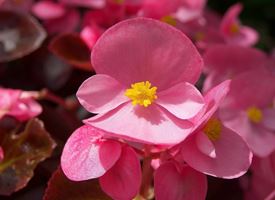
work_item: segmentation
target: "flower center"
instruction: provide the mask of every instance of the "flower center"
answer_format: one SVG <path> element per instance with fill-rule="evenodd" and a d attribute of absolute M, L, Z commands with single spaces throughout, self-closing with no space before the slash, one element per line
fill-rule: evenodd
<path fill-rule="evenodd" d="M 217 118 L 213 118 L 209 120 L 205 126 L 203 130 L 203 131 L 208 137 L 211 141 L 215 141 L 219 139 L 220 137 L 221 132 L 222 128 L 222 126 L 220 120 L 216 119 Z"/>
<path fill-rule="evenodd" d="M 240 27 L 238 23 L 233 23 L 230 27 L 230 33 L 235 34 L 239 33 L 240 29 Z"/>
<path fill-rule="evenodd" d="M 173 26 L 176 26 L 177 22 L 176 23 L 176 19 L 169 15 L 163 17 L 159 20 Z"/>
<path fill-rule="evenodd" d="M 255 107 L 252 107 L 248 108 L 246 112 L 247 112 L 247 117 L 248 115 L 249 120 L 255 123 L 257 123 L 261 122 L 263 117 L 262 112 L 259 108 Z"/>
<path fill-rule="evenodd" d="M 144 82 L 140 82 L 132 84 L 131 83 L 131 88 L 127 89 L 125 93 L 125 95 L 131 99 L 134 106 L 138 104 L 141 106 L 147 107 L 152 104 L 157 97 L 156 93 L 157 87 L 151 87 L 151 83 L 148 81 Z"/>

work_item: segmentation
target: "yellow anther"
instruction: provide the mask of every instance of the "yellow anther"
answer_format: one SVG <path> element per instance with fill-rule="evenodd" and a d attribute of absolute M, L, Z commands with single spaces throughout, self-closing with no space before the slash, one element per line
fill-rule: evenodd
<path fill-rule="evenodd" d="M 263 116 L 262 112 L 259 108 L 255 107 L 251 107 L 247 109 L 247 115 L 250 121 L 255 122 L 253 123 L 258 123 L 262 121 Z"/>
<path fill-rule="evenodd" d="M 138 104 L 141 106 L 147 107 L 152 104 L 157 97 L 156 93 L 157 87 L 151 87 L 151 83 L 148 81 L 144 82 L 140 82 L 132 84 L 131 83 L 131 88 L 127 89 L 125 93 L 125 95 L 131 99 L 134 106 Z"/>
<path fill-rule="evenodd" d="M 175 18 L 169 15 L 163 17 L 159 20 L 163 22 L 164 22 L 173 26 L 176 26 L 177 22 Z"/>
<path fill-rule="evenodd" d="M 230 33 L 235 34 L 239 33 L 240 29 L 240 27 L 238 23 L 233 23 L 230 27 Z"/>
<path fill-rule="evenodd" d="M 209 120 L 205 126 L 203 130 L 203 131 L 208 137 L 211 141 L 215 141 L 219 139 L 220 137 L 221 132 L 222 130 L 222 126 L 220 120 L 216 119 L 217 118 L 213 118 Z"/>

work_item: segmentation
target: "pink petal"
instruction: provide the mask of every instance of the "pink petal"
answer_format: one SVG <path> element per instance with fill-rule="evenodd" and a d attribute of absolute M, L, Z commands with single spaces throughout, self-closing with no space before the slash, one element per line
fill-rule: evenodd
<path fill-rule="evenodd" d="M 75 9 L 70 9 L 69 11 L 68 9 L 65 15 L 55 19 L 48 20 L 44 22 L 44 25 L 49 33 L 51 34 L 62 33 L 70 32 L 74 31 L 79 24 L 80 22 L 80 13 Z"/>
<path fill-rule="evenodd" d="M 96 8 L 98 9 L 102 8 L 106 5 L 106 1 L 108 0 L 60 0 L 58 1 L 67 5 L 74 6 L 80 6 L 90 8 Z"/>
<path fill-rule="evenodd" d="M 37 116 L 42 113 L 42 109 L 41 105 L 34 100 L 30 98 L 26 98 L 28 99 L 21 99 L 19 100 L 11 107 L 9 113 L 8 111 L 8 115 L 12 116 L 21 121 L 25 121 Z"/>
<path fill-rule="evenodd" d="M 0 163 L 3 161 L 4 157 L 4 151 L 2 147 L 0 145 Z"/>
<path fill-rule="evenodd" d="M 154 104 L 153 104 L 146 108 L 145 107 L 137 106 L 134 107 L 131 103 L 126 103 L 115 109 L 106 114 L 96 116 L 85 121 L 85 123 L 106 131 L 113 135 L 130 140 L 137 141 L 141 141 L 145 143 L 164 144 L 173 144 L 178 143 L 186 138 L 191 131 L 192 125 L 190 122 L 178 119 L 162 108 Z"/>
<path fill-rule="evenodd" d="M 215 148 L 215 157 L 207 155 L 198 148 L 196 139 L 197 135 L 192 136 L 184 143 L 181 151 L 184 161 L 193 168 L 203 173 L 217 177 L 226 178 L 230 179 L 239 177 L 245 173 L 248 169 L 251 163 L 252 158 L 252 154 L 244 140 L 237 134 L 231 130 L 223 126 L 220 138 L 216 141 L 212 142 Z M 203 133 L 196 133 L 199 134 L 205 134 Z"/>
<path fill-rule="evenodd" d="M 206 176 L 198 172 L 187 166 L 183 166 L 179 171 L 174 164 L 170 162 L 167 163 L 163 164 L 156 170 L 154 178 L 154 184 L 156 200 L 196 200 L 202 200 L 206 198 L 207 188 L 207 181 Z"/>
<path fill-rule="evenodd" d="M 61 158 L 61 166 L 63 171 L 67 177 L 71 180 L 75 181 L 79 181 L 86 180 L 99 177 L 106 173 L 118 160 L 121 154 L 121 146 L 118 142 L 110 140 L 104 141 L 99 140 L 101 139 L 103 133 L 97 130 L 92 127 L 85 125 L 76 130 L 70 137 L 65 145 Z"/>
<path fill-rule="evenodd" d="M 129 101 L 128 96 L 127 98 L 124 94 L 126 89 L 118 82 L 114 79 L 107 75 L 100 74 L 93 76 L 83 82 L 78 91 L 77 94 L 79 101 L 84 107 L 84 108 L 90 112 L 95 113 L 104 113 L 109 111 L 117 107 L 123 103 Z"/>
<path fill-rule="evenodd" d="M 63 5 L 49 1 L 45 0 L 47 1 L 40 1 L 36 3 L 32 6 L 32 13 L 37 17 L 40 19 L 44 20 L 55 19 L 65 15 L 66 10 L 65 9 Z"/>
<path fill-rule="evenodd" d="M 212 157 L 212 158 L 216 158 L 216 152 L 214 144 L 210 141 L 206 134 L 205 134 L 202 132 L 198 132 L 196 136 L 196 144 L 199 150 L 206 155 Z"/>
<path fill-rule="evenodd" d="M 229 35 L 231 34 L 230 29 L 231 25 L 235 23 L 239 23 L 238 20 L 239 15 L 241 12 L 243 8 L 242 4 L 241 3 L 237 3 L 230 7 L 226 13 L 225 14 L 222 20 L 220 28 L 221 32 L 225 34 L 225 35 Z"/>
<path fill-rule="evenodd" d="M 197 50 L 190 40 L 182 33 L 171 26 L 161 22 L 150 19 L 142 18 L 137 18 L 126 20 L 113 26 L 103 34 L 94 47 L 91 58 L 93 66 L 97 73 L 108 74 L 123 84 L 129 86 L 134 83 L 142 81 L 150 81 L 152 85 L 158 87 L 159 92 L 169 88 L 174 85 L 181 82 L 188 82 L 195 83 L 199 77 L 202 67 L 202 60 Z"/>
<path fill-rule="evenodd" d="M 86 26 L 81 30 L 80 35 L 81 37 L 90 49 L 92 49 L 98 39 L 101 35 L 103 31 L 104 30 L 102 30 L 96 25 L 92 26 Z"/>
<path fill-rule="evenodd" d="M 248 108 L 252 106 L 257 106 L 255 107 L 263 108 L 267 107 L 271 104 L 273 99 L 275 95 L 275 77 L 268 70 L 264 68 L 259 68 L 261 69 L 256 69 L 245 72 L 239 75 L 232 79 L 231 88 L 226 99 L 226 103 L 228 107 L 242 109 L 246 110 Z"/>
<path fill-rule="evenodd" d="M 201 94 L 196 88 L 196 87 L 190 84 L 185 82 L 186 83 L 180 83 L 166 90 L 159 93 L 158 98 L 156 102 L 177 117 L 183 119 L 189 119 L 195 116 L 201 109 L 204 105 L 204 99 Z"/>
<path fill-rule="evenodd" d="M 199 129 L 203 126 L 204 126 L 207 121 L 211 118 L 218 109 L 221 103 L 224 99 L 229 91 L 231 82 L 232 81 L 228 80 L 226 81 L 225 81 L 216 86 L 206 93 L 204 98 L 205 100 L 205 105 L 203 109 L 191 120 L 193 123 L 197 125 L 197 129 Z"/>
<path fill-rule="evenodd" d="M 115 165 L 107 172 L 101 177 L 99 179 L 102 190 L 114 199 L 125 200 L 133 199 L 138 193 L 141 183 L 141 169 L 139 160 L 134 150 L 128 146 L 124 146 L 122 150 L 121 155 L 119 159 Z"/>
<path fill-rule="evenodd" d="M 275 111 L 274 107 L 273 109 L 267 108 L 269 109 L 264 109 L 263 112 L 263 120 L 262 122 L 263 126 L 272 131 L 275 131 Z"/>
<path fill-rule="evenodd" d="M 224 78 L 224 80 L 233 76 L 239 73 L 252 69 L 260 68 L 265 66 L 268 58 L 265 53 L 257 49 L 253 48 L 243 47 L 236 45 L 217 45 L 212 47 L 208 48 L 204 55 L 204 60 L 206 68 L 211 71 L 215 71 L 221 73 L 218 75 L 222 76 L 226 75 L 227 77 Z"/>
<path fill-rule="evenodd" d="M 224 125 L 233 130 L 241 136 L 247 143 L 254 154 L 258 156 L 263 157 L 267 156 L 275 150 L 275 136 L 273 132 L 259 125 L 252 124 L 249 120 L 245 112 L 241 113 L 242 112 L 237 112 L 231 115 L 233 116 L 229 119 L 224 119 L 223 121 Z M 224 111 L 228 113 L 230 111 Z M 220 116 L 223 118 L 222 114 Z"/>

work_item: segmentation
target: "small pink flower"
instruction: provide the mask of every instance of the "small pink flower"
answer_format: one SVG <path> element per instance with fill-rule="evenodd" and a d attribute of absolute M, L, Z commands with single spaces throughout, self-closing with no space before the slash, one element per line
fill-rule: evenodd
<path fill-rule="evenodd" d="M 25 121 L 32 118 L 37 116 L 38 115 L 42 112 L 42 108 L 33 98 L 33 93 L 31 92 L 25 92 L 20 90 L 16 90 L 0 88 L 0 119 L 6 115 L 15 117 L 17 120 L 21 121 Z"/>
<path fill-rule="evenodd" d="M 66 176 L 73 181 L 81 181 L 95 178 L 99 178 L 100 183 L 102 190 L 114 199 L 119 199 L 124 200 L 133 199 L 138 193 L 141 182 L 141 170 L 139 160 L 135 152 L 131 147 L 114 140 L 104 138 L 105 133 L 90 126 L 85 125 L 75 131 L 68 140 L 64 148 L 61 158 L 61 166 Z"/>
<path fill-rule="evenodd" d="M 227 42 L 227 43 L 232 44 L 243 46 L 252 46 L 257 43 L 259 36 L 256 30 L 253 29 L 249 27 L 245 26 L 241 24 L 238 18 L 239 15 L 242 10 L 242 4 L 238 3 L 228 9 L 224 16 L 220 26 L 220 30 L 224 37 Z"/>
<path fill-rule="evenodd" d="M 204 54 L 205 71 L 207 75 L 203 88 L 204 91 L 208 91 L 209 89 L 225 80 L 234 78 L 235 76 L 248 70 L 266 67 L 268 60 L 267 55 L 263 52 L 257 49 L 248 47 L 242 47 L 235 45 L 217 45 L 208 48 Z"/>
<path fill-rule="evenodd" d="M 242 73 L 234 78 L 232 80 L 231 88 L 220 110 L 219 115 L 225 125 L 239 134 L 244 138 L 255 155 L 262 157 L 267 156 L 275 150 L 275 125 L 274 121 L 275 117 L 275 109 L 273 105 L 273 101 L 275 94 L 275 76 L 271 74 L 269 70 L 262 68 L 252 70 Z"/>
<path fill-rule="evenodd" d="M 85 123 L 106 131 L 113 135 L 135 141 L 142 141 L 146 143 L 165 144 L 175 144 L 185 139 L 191 131 L 193 125 L 187 120 L 196 115 L 203 106 L 204 102 L 202 95 L 192 84 L 196 82 L 200 74 L 202 63 L 201 57 L 189 39 L 179 31 L 168 25 L 154 20 L 142 18 L 138 18 L 122 22 L 114 26 L 103 34 L 94 47 L 91 56 L 92 64 L 97 74 L 86 80 L 80 87 L 77 93 L 80 102 L 88 111 L 99 114 L 85 121 Z"/>
<path fill-rule="evenodd" d="M 80 16 L 79 12 L 75 9 L 66 7 L 62 4 L 58 3 L 48 0 L 41 0 L 43 1 L 36 2 L 32 7 L 32 13 L 38 18 L 42 20 L 44 25 L 49 33 L 52 34 L 58 33 L 69 32 L 74 31 L 75 29 L 78 25 L 80 20 Z"/>
<path fill-rule="evenodd" d="M 229 90 L 229 81 L 225 81 L 208 92 L 205 96 L 205 110 L 193 119 L 193 122 L 199 125 L 194 131 L 180 146 L 181 150 L 181 159 L 187 163 L 191 167 L 205 174 L 217 177 L 226 178 L 230 179 L 239 177 L 247 171 L 251 163 L 252 157 L 252 153 L 244 140 L 238 134 L 224 126 L 220 120 L 215 114 L 219 106 Z"/>
<path fill-rule="evenodd" d="M 175 162 L 166 162 L 161 165 L 156 171 L 154 177 L 154 186 L 155 196 L 157 200 L 169 200 L 167 199 L 174 200 L 202 200 L 206 198 L 207 188 L 207 179 L 205 175 L 193 169 L 186 165 L 186 164 L 182 166 Z"/>

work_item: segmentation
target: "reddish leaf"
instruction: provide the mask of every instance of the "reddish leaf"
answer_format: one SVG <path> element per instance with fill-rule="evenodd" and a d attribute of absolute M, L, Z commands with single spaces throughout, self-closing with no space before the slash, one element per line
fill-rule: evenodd
<path fill-rule="evenodd" d="M 51 138 L 49 134 L 44 128 L 43 122 L 37 119 L 33 119 L 28 122 L 25 128 L 25 130 L 18 134 L 18 127 L 11 129 L 9 125 L 0 123 L 0 143 L 5 153 L 3 161 L 0 164 L 0 195 L 9 195 L 14 192 L 26 186 L 26 185 L 33 175 L 33 171 L 38 164 L 39 163 L 49 157 L 56 145 L 52 138 Z"/>
<path fill-rule="evenodd" d="M 46 33 L 42 27 L 34 18 L 29 15 L 8 10 L 0 10 L 0 62 L 5 62 L 13 60 L 20 58 L 29 54 L 38 48 L 39 48 L 42 43 L 46 37 Z"/>
<path fill-rule="evenodd" d="M 70 33 L 66 33 L 58 36 L 52 40 L 49 46 L 50 51 L 67 62 L 68 63 L 78 68 L 84 70 L 89 71 L 93 70 L 90 62 L 90 55 L 91 51 L 87 45 L 85 43 L 80 37 L 79 35 Z"/>
<path fill-rule="evenodd" d="M 76 200 L 110 200 L 110 198 L 101 190 L 97 180 L 95 179 L 90 180 L 86 181 L 77 182 L 71 181 L 68 179 L 66 177 L 63 173 L 61 169 L 59 168 L 53 175 L 48 183 L 48 187 L 46 190 L 43 200 Z"/>

